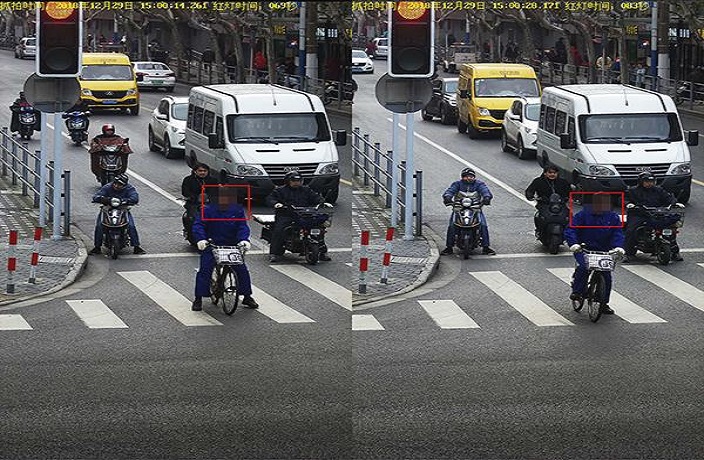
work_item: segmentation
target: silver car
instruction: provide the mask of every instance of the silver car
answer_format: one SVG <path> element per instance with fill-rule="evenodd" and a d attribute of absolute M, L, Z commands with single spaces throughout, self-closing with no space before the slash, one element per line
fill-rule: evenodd
<path fill-rule="evenodd" d="M 15 58 L 23 59 L 27 57 L 34 58 L 36 57 L 36 38 L 32 37 L 26 37 L 21 39 L 19 43 L 16 45 L 14 55 Z"/>
<path fill-rule="evenodd" d="M 537 149 L 536 143 L 537 139 L 537 131 L 540 112 L 540 103 L 541 99 L 538 97 L 522 97 L 515 100 L 509 109 L 505 113 L 501 133 L 501 147 L 504 152 L 515 151 L 519 159 L 527 159 L 536 157 Z"/>
<path fill-rule="evenodd" d="M 151 88 L 164 88 L 168 92 L 173 92 L 176 82 L 175 73 L 166 64 L 159 62 L 150 62 L 138 61 L 132 63 L 134 68 L 138 89 Z"/>
<path fill-rule="evenodd" d="M 185 132 L 189 98 L 186 96 L 179 97 L 167 96 L 160 101 L 156 108 L 152 113 L 148 128 L 148 144 L 150 151 L 162 151 L 165 157 L 170 159 L 183 156 L 185 151 Z"/>

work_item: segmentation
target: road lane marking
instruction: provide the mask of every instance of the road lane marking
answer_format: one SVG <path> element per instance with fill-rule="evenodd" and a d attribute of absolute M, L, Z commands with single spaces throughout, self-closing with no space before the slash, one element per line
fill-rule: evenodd
<path fill-rule="evenodd" d="M 127 272 L 116 272 L 121 276 L 131 283 L 149 297 L 174 318 L 178 321 L 187 326 L 208 326 L 223 325 L 221 323 L 203 311 L 191 311 L 191 302 L 176 290 L 156 277 L 150 271 L 129 271 Z"/>
<path fill-rule="evenodd" d="M 486 271 L 484 272 L 470 272 L 471 275 L 488 287 L 496 294 L 530 321 L 539 326 L 571 326 L 573 324 L 555 311 L 519 284 L 515 282 L 499 271 Z"/>
<path fill-rule="evenodd" d="M 115 328 L 128 328 L 128 326 L 101 300 L 93 299 L 91 300 L 66 300 L 66 302 L 88 328 L 94 329 Z"/>
<path fill-rule="evenodd" d="M 443 329 L 460 329 L 479 328 L 480 326 L 468 315 L 452 300 L 419 300 L 418 302 L 421 306 L 439 327 Z"/>
<path fill-rule="evenodd" d="M 348 289 L 336 283 L 305 267 L 298 265 L 270 265 L 273 269 L 309 288 L 315 291 L 333 302 L 350 311 L 352 310 L 352 292 Z"/>
<path fill-rule="evenodd" d="M 21 315 L 17 314 L 2 314 L 0 317 L 0 330 L 31 330 L 33 329 Z"/>
<path fill-rule="evenodd" d="M 252 284 L 253 295 L 257 300 L 259 304 L 258 312 L 268 317 L 278 323 L 311 323 L 316 321 L 295 310 L 253 285 Z"/>
<path fill-rule="evenodd" d="M 704 292 L 674 276 L 654 266 L 628 266 L 624 265 L 623 268 L 652 283 L 664 289 L 672 295 L 700 310 L 704 312 Z"/>
<path fill-rule="evenodd" d="M 666 323 L 667 321 L 644 309 L 612 289 L 609 304 L 614 310 L 616 315 L 628 322 L 640 324 L 647 323 Z M 571 280 L 574 269 L 568 268 L 555 268 L 547 270 L 570 286 Z"/>
<path fill-rule="evenodd" d="M 373 315 L 362 314 L 358 315 L 352 315 L 352 331 L 373 330 L 384 330 L 384 328 Z"/>

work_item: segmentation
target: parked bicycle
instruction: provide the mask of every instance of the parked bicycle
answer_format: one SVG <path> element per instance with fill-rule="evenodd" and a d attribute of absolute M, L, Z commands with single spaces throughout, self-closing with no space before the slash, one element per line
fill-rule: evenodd
<path fill-rule="evenodd" d="M 218 246 L 211 243 L 209 246 L 211 248 L 216 264 L 211 277 L 211 301 L 215 305 L 222 301 L 223 312 L 230 316 L 235 312 L 239 304 L 238 285 L 238 281 L 237 276 L 232 266 L 244 264 L 244 251 L 236 246 Z"/>
<path fill-rule="evenodd" d="M 587 310 L 589 317 L 592 322 L 598 321 L 601 316 L 606 303 L 605 299 L 606 291 L 605 293 L 606 286 L 603 273 L 614 270 L 616 261 L 619 253 L 613 250 L 607 252 L 586 250 L 582 244 L 588 271 L 589 272 L 586 293 L 581 299 L 572 300 L 573 309 L 578 312 L 582 309 L 585 301 L 587 302 Z"/>

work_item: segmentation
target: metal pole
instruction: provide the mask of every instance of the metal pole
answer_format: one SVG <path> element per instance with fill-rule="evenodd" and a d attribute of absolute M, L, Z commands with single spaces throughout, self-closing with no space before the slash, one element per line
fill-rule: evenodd
<path fill-rule="evenodd" d="M 364 134 L 363 137 L 364 141 L 363 142 L 363 185 L 368 187 L 369 183 L 369 178 L 368 173 L 369 163 L 368 165 L 370 134 Z"/>
<path fill-rule="evenodd" d="M 393 151 L 387 151 L 386 162 L 386 181 L 385 204 L 386 208 L 392 207 L 392 202 L 395 198 L 391 193 L 394 173 L 392 169 L 393 168 L 391 160 L 393 156 Z M 396 220 L 395 219 L 392 213 L 392 221 Z"/>
<path fill-rule="evenodd" d="M 55 172 L 54 165 L 54 160 L 49 161 L 47 166 L 48 178 L 47 188 L 51 185 L 51 190 L 53 190 L 54 184 L 54 176 Z M 53 217 L 53 201 L 48 200 L 48 215 L 50 218 Z M 42 197 L 42 200 L 46 201 L 48 198 L 48 192 L 46 197 Z"/>
<path fill-rule="evenodd" d="M 406 166 L 406 160 L 401 160 L 399 167 L 400 172 L 399 189 L 402 184 L 405 191 L 406 175 L 407 171 Z M 400 207 L 399 218 L 401 222 L 404 222 L 405 210 L 406 205 L 405 201 L 405 193 L 401 196 L 402 198 L 399 205 Z"/>
<path fill-rule="evenodd" d="M 399 141 L 400 135 L 399 118 L 399 114 L 394 112 L 393 115 L 392 143 L 391 160 L 391 169 L 392 173 L 391 186 L 391 227 L 397 227 L 399 210 L 398 203 L 397 201 L 399 192 L 398 187 L 398 168 L 397 163 L 400 150 Z"/>
<path fill-rule="evenodd" d="M 58 111 L 54 111 L 54 158 L 53 205 L 53 230 L 52 239 L 57 240 L 61 239 L 61 210 L 62 206 L 61 199 L 61 191 L 62 185 L 61 181 L 62 161 L 62 154 L 63 144 L 61 136 L 61 113 Z"/>
<path fill-rule="evenodd" d="M 298 74 L 301 85 L 301 90 L 305 90 L 303 86 L 306 74 L 306 18 L 306 2 L 300 2 L 299 15 L 299 32 L 298 55 Z"/>
<path fill-rule="evenodd" d="M 34 166 L 35 174 L 34 176 L 33 205 L 35 208 L 40 206 L 41 198 L 39 190 L 41 186 L 41 153 L 39 150 L 35 150 Z M 42 220 L 41 215 L 40 216 L 40 220 Z M 39 226 L 43 228 L 42 224 Z"/>
<path fill-rule="evenodd" d="M 360 128 L 356 126 L 353 130 L 353 146 L 352 150 L 353 154 L 353 176 L 359 176 L 359 136 Z"/>
<path fill-rule="evenodd" d="M 379 196 L 380 192 L 380 147 L 380 143 L 376 142 L 378 143 L 374 143 L 374 183 L 373 188 L 374 192 L 374 196 Z"/>
<path fill-rule="evenodd" d="M 63 176 L 64 180 L 64 189 L 63 193 L 64 203 L 64 223 L 63 236 L 70 236 L 71 199 L 70 201 L 71 195 L 70 191 L 71 179 L 71 170 L 64 170 Z"/>
<path fill-rule="evenodd" d="M 654 81 L 657 74 L 657 66 L 658 54 L 657 50 L 658 32 L 658 2 L 654 0 L 651 4 L 651 31 L 650 54 L 650 67 L 649 72 Z M 652 84 L 650 90 L 654 89 Z"/>
<path fill-rule="evenodd" d="M 409 110 L 406 114 L 406 165 L 405 198 L 404 235 L 403 240 L 414 240 L 413 231 L 413 182 L 414 160 L 413 156 L 414 112 L 410 112 L 410 103 Z"/>
<path fill-rule="evenodd" d="M 47 211 L 46 207 L 47 187 L 47 151 L 48 121 L 46 112 L 41 112 L 41 118 L 42 130 L 40 138 L 40 147 L 39 156 L 40 160 L 39 173 L 40 177 L 39 190 L 39 226 L 43 228 L 46 226 L 46 217 Z"/>
<path fill-rule="evenodd" d="M 22 157 L 22 196 L 28 196 L 28 165 L 29 157 L 28 144 L 23 142 Z"/>
<path fill-rule="evenodd" d="M 10 134 L 7 126 L 2 128 L 3 133 L 2 142 L 2 175 L 3 177 L 7 175 L 7 146 L 8 138 Z"/>
<path fill-rule="evenodd" d="M 11 154 L 11 182 L 13 186 L 18 184 L 17 183 L 17 176 L 16 172 L 17 166 L 17 143 L 13 141 L 12 145 Z"/>
<path fill-rule="evenodd" d="M 423 172 L 419 170 L 415 173 L 415 184 L 416 190 L 415 189 L 416 220 L 415 218 L 416 226 L 416 236 L 422 236 L 422 189 L 422 176 Z"/>

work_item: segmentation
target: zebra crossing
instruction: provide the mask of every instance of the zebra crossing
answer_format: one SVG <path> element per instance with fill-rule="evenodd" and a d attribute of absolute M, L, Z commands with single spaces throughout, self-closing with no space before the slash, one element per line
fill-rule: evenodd
<path fill-rule="evenodd" d="M 547 280 L 531 284 L 530 289 L 500 271 L 470 271 L 469 275 L 524 318 L 526 326 L 550 327 L 559 326 L 575 326 L 574 322 L 564 317 L 573 315 L 568 299 L 557 306 L 547 304 L 535 294 L 559 287 Z M 423 299 L 414 301 L 422 317 L 421 324 L 426 324 L 429 317 L 434 327 L 443 330 L 491 328 L 492 324 L 484 324 L 472 317 L 472 312 L 477 306 L 470 300 L 465 301 L 457 299 Z M 704 291 L 656 266 L 650 265 L 625 265 L 621 267 L 630 273 L 662 290 L 662 296 L 668 296 L 672 300 L 677 299 L 697 310 L 704 312 Z M 630 324 L 653 324 L 668 323 L 667 319 L 659 316 L 633 301 L 618 291 L 619 282 L 625 283 L 623 279 L 617 278 L 616 284 L 612 290 L 609 304 L 615 311 L 615 316 Z M 393 330 L 394 321 L 383 314 L 365 312 L 352 315 L 352 331 L 380 331 Z M 544 268 L 548 273 L 565 284 L 565 289 L 559 288 L 567 294 L 574 268 Z M 692 268 L 696 270 L 704 269 L 704 263 L 698 263 Z M 482 291 L 477 297 L 487 298 Z M 409 313 L 407 308 L 405 318 Z"/>

